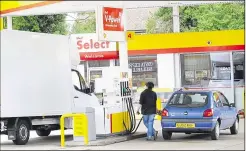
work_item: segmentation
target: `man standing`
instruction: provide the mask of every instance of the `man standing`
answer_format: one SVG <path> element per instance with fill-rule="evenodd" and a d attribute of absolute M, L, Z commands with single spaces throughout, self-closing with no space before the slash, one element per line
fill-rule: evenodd
<path fill-rule="evenodd" d="M 152 90 L 154 86 L 155 85 L 151 82 L 149 82 L 145 84 L 147 88 L 141 93 L 140 98 L 140 103 L 139 101 L 140 106 L 138 110 L 137 113 L 137 114 L 141 114 L 139 112 L 140 107 L 141 107 L 141 112 L 143 115 L 143 120 L 144 124 L 148 130 L 147 131 L 147 140 L 152 140 L 152 139 L 156 140 L 158 132 L 159 131 L 155 131 L 155 130 L 153 127 L 156 113 L 157 113 L 156 103 L 157 99 L 157 94 L 153 91 Z"/>

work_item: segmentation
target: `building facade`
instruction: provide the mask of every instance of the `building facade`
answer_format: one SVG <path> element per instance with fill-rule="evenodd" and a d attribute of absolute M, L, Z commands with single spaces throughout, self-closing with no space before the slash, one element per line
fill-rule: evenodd
<path fill-rule="evenodd" d="M 235 100 L 241 100 L 238 104 L 243 107 L 243 100 L 245 77 L 245 65 L 244 34 L 244 30 L 232 30 L 230 31 L 198 32 L 184 33 L 158 34 L 146 34 L 140 35 L 136 34 L 134 40 L 128 41 L 129 68 L 132 68 L 132 77 L 133 87 L 138 88 L 144 86 L 145 82 L 151 81 L 159 88 L 169 88 L 174 89 L 182 87 L 197 88 L 206 88 L 220 90 L 225 93 L 232 102 Z M 116 59 L 112 60 L 98 60 L 83 62 L 82 64 L 85 76 L 88 82 L 96 78 L 101 76 L 100 67 L 115 66 L 119 66 L 119 61 Z"/>

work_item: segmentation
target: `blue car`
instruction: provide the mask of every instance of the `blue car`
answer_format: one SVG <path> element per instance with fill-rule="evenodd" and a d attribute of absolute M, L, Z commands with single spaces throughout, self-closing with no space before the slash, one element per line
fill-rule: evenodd
<path fill-rule="evenodd" d="M 239 116 L 235 107 L 235 103 L 229 103 L 228 99 L 219 91 L 203 91 L 205 90 L 197 91 L 192 91 L 180 90 L 173 93 L 165 107 L 162 111 L 162 119 L 161 121 L 163 138 L 166 140 L 170 140 L 172 136 L 172 133 L 183 133 L 187 134 L 196 133 L 209 133 L 212 140 L 219 140 L 220 130 L 230 129 L 231 134 L 237 134 L 239 127 Z"/>

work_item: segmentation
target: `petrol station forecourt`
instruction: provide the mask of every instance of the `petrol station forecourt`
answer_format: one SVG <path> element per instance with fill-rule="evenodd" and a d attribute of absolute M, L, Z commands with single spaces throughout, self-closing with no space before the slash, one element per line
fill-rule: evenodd
<path fill-rule="evenodd" d="M 63 129 L 72 129 L 73 141 L 80 145 L 88 145 L 102 137 L 118 134 L 128 136 L 138 132 L 145 133 L 145 129 L 137 126 L 139 120 L 136 119 L 134 108 L 134 104 L 132 96 L 134 92 L 132 85 L 133 72 L 142 70 L 147 71 L 152 69 L 149 62 L 145 63 L 144 67 L 138 68 L 137 64 L 133 65 L 134 69 L 128 67 L 128 56 L 140 52 L 145 55 L 149 53 L 150 47 L 153 49 L 152 53 L 165 54 L 166 51 L 171 51 L 177 59 L 172 60 L 164 55 L 160 55 L 158 65 L 157 70 L 160 71 L 160 65 L 167 69 L 164 64 L 173 64 L 174 73 L 166 74 L 162 72 L 157 73 L 165 78 L 160 81 L 159 87 L 168 83 L 172 88 L 171 93 L 180 88 L 180 80 L 175 74 L 177 66 L 176 60 L 180 58 L 175 55 L 177 48 L 187 54 L 186 49 L 193 44 L 189 41 L 189 37 L 197 36 L 196 50 L 191 50 L 194 52 L 217 52 L 228 51 L 230 54 L 230 66 L 233 65 L 233 52 L 244 51 L 244 30 L 211 32 L 178 34 L 157 34 L 155 39 L 164 38 L 169 35 L 169 41 L 172 42 L 176 39 L 188 38 L 174 48 L 170 45 L 163 45 L 160 43 L 155 47 L 153 42 L 155 38 L 150 39 L 149 35 L 136 35 L 131 32 L 127 32 L 126 22 L 119 22 L 109 28 L 104 24 L 102 15 L 106 12 L 116 12 L 122 15 L 123 21 L 126 7 L 131 7 L 133 3 L 116 2 L 111 4 L 105 2 L 104 6 L 97 7 L 97 18 L 98 30 L 96 34 L 83 34 L 66 36 L 27 32 L 11 30 L 12 26 L 12 20 L 11 16 L 19 15 L 40 15 L 40 9 L 47 7 L 54 8 L 56 3 L 29 9 L 34 9 L 34 14 L 27 10 L 6 13 L 8 29 L 1 31 L 1 53 L 2 66 L 1 67 L 1 98 L 1 132 L 7 135 L 9 140 L 12 140 L 15 145 L 28 145 L 29 137 L 33 138 L 32 134 L 29 130 L 35 130 L 38 136 L 42 139 L 49 135 L 53 130 L 57 136 L 57 130 L 61 130 L 61 143 L 61 147 L 65 147 L 66 141 L 64 137 Z M 95 79 L 94 83 L 86 83 L 84 76 L 79 67 L 81 60 L 87 59 L 91 61 L 108 57 L 111 58 L 118 57 L 120 66 L 113 66 L 100 68 L 103 77 Z M 232 78 L 228 88 L 220 88 L 219 91 L 223 92 L 230 101 L 234 102 L 239 113 L 244 107 L 244 86 L 235 86 Z M 94 2 L 83 2 L 89 6 L 83 9 L 95 9 Z M 101 103 L 95 93 L 103 93 L 103 100 Z M 241 138 L 244 131 L 240 130 L 238 135 L 232 136 L 237 140 L 237 136 Z M 212 42 L 212 46 L 206 46 L 209 44 L 203 44 L 204 40 Z M 160 117 L 157 116 L 155 123 L 159 123 Z M 241 122 L 245 120 L 240 120 L 240 128 L 245 126 Z M 133 34 L 134 39 L 129 39 L 129 34 Z M 61 2 L 60 6 L 70 3 L 68 2 Z M 97 52 L 98 49 L 105 49 L 102 53 Z M 172 7 L 177 7 L 177 5 L 166 4 Z M 158 1 L 151 5 L 160 5 Z M 137 141 L 143 139 L 137 139 L 132 142 L 141 143 Z M 224 35 L 224 39 L 220 39 L 219 36 Z M 71 10 L 75 5 L 69 5 Z M 150 42 L 144 44 L 142 40 Z M 10 42 L 15 42 L 15 45 L 11 45 Z M 24 50 L 21 54 L 18 50 Z M 161 106 L 165 103 L 160 101 Z M 52 45 L 55 43 L 59 43 L 59 45 Z M 204 49 L 205 46 L 211 49 Z M 124 7 L 119 7 L 120 3 Z M 65 12 L 69 10 L 59 10 Z M 19 78 L 14 78 L 17 74 Z M 9 87 L 9 85 L 14 85 L 14 87 Z M 241 142 L 238 146 L 242 147 Z M 83 50 L 91 50 L 88 52 Z M 173 81 L 169 83 L 165 81 Z"/>

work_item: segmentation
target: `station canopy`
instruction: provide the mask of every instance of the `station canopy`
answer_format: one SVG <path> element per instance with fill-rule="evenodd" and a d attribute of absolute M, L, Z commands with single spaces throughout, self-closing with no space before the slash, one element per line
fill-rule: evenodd
<path fill-rule="evenodd" d="M 238 1 L 63 1 L 59 0 L 61 1 L 1 1 L 1 17 L 8 16 L 22 16 L 39 15 L 60 14 L 69 13 L 82 12 L 91 11 L 95 11 L 98 6 L 119 7 L 123 7 L 127 9 L 147 8 L 150 7 L 170 7 L 174 6 L 195 5 L 207 4 L 220 3 L 227 3 L 240 2 Z"/>

